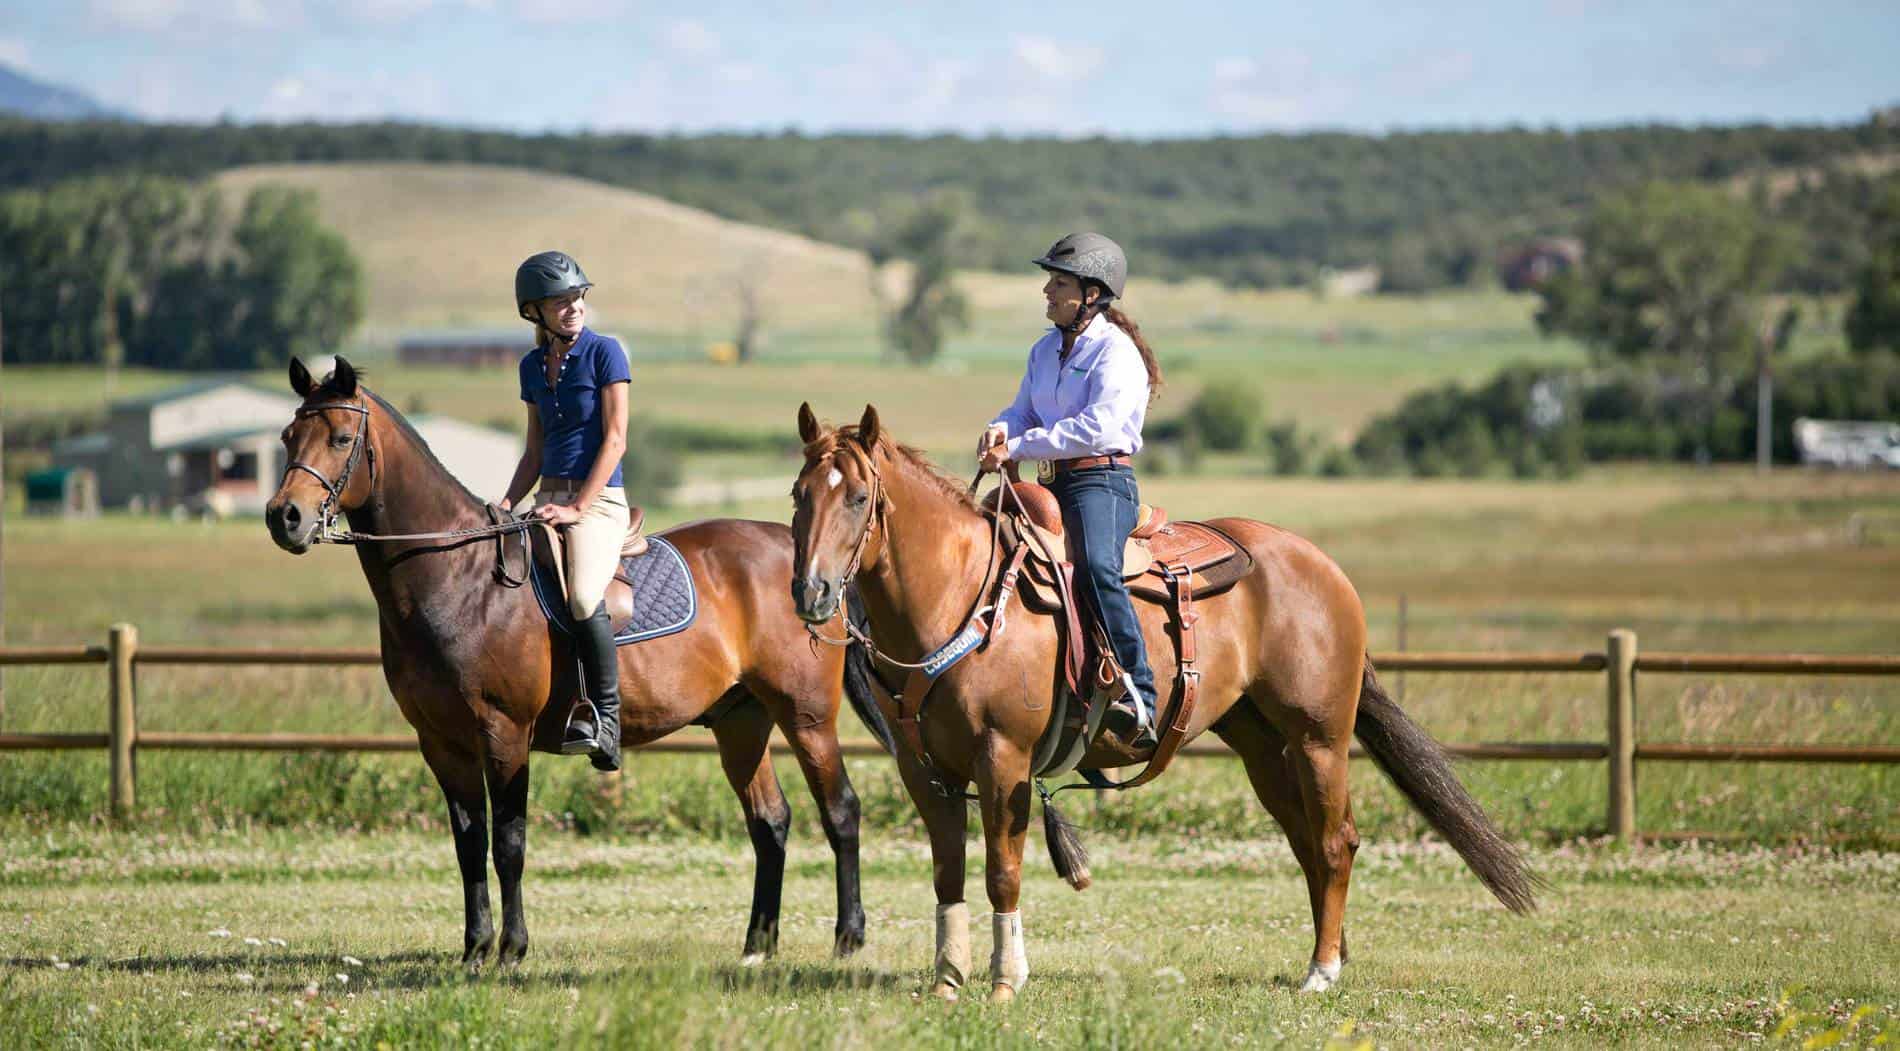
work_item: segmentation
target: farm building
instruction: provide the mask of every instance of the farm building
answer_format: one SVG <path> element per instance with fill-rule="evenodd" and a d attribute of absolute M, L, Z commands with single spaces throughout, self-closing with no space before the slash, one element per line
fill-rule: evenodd
<path fill-rule="evenodd" d="M 110 408 L 105 429 L 57 443 L 52 456 L 55 466 L 91 470 L 98 480 L 98 500 L 105 507 L 221 514 L 260 513 L 282 479 L 286 456 L 279 436 L 299 403 L 295 397 L 262 389 L 242 380 L 220 378 L 194 382 L 144 397 L 115 402 Z M 475 493 L 485 499 L 497 499 L 504 492 L 522 448 L 514 435 L 444 417 L 421 417 L 410 421 L 442 462 Z"/>
<path fill-rule="evenodd" d="M 513 329 L 503 330 L 417 334 L 402 338 L 397 347 L 398 360 L 405 366 L 426 365 L 446 365 L 472 368 L 514 367 L 533 345 L 534 341 L 528 329 L 524 326 Z"/>

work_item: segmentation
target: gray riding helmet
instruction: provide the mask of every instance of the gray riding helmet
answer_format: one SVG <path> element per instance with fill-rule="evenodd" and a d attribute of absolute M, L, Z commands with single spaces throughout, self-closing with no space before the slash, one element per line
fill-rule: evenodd
<path fill-rule="evenodd" d="M 1032 262 L 1039 267 L 1071 274 L 1086 281 L 1095 281 L 1103 286 L 1112 300 L 1122 297 L 1128 270 L 1125 253 L 1115 241 L 1099 233 L 1085 232 L 1069 234 L 1060 239 L 1042 256 Z"/>
<path fill-rule="evenodd" d="M 515 277 L 515 290 L 519 313 L 524 320 L 538 321 L 526 311 L 527 304 L 549 297 L 591 288 L 592 284 L 574 259 L 561 251 L 545 251 L 531 256 L 518 267 Z"/>

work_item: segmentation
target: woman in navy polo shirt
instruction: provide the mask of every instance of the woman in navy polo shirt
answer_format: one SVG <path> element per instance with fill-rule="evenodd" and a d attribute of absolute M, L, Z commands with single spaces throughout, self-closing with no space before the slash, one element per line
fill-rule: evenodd
<path fill-rule="evenodd" d="M 1122 296 L 1127 272 L 1126 256 L 1115 242 L 1100 234 L 1082 233 L 1064 236 L 1034 262 L 1049 275 L 1043 287 L 1047 317 L 1054 325 L 1030 350 L 1026 371 L 1015 399 L 984 431 L 977 448 L 983 467 L 993 470 L 1012 460 L 1045 459 L 1054 471 L 1048 485 L 1061 507 L 1064 531 L 1084 601 L 1101 626 L 1123 673 L 1122 692 L 1111 711 L 1136 733 L 1129 743 L 1138 749 L 1155 744 L 1155 686 L 1140 628 L 1121 575 L 1123 547 L 1138 518 L 1138 488 L 1130 459 L 1140 451 L 1146 409 L 1161 380 L 1160 369 L 1136 322 L 1111 304 Z"/>
<path fill-rule="evenodd" d="M 527 405 L 526 447 L 501 506 L 511 509 L 539 482 L 534 515 L 563 529 L 570 611 L 578 627 L 575 637 L 596 719 L 588 721 L 585 707 L 569 722 L 562 750 L 569 754 L 589 753 L 597 770 L 614 771 L 621 766 L 617 653 L 603 599 L 616 567 L 631 517 L 624 493 L 621 460 L 625 452 L 630 374 L 627 356 L 618 343 L 585 328 L 588 280 L 577 263 L 563 252 L 549 251 L 529 257 L 517 270 L 515 285 L 519 314 L 535 325 L 537 345 L 519 364 L 520 396 Z"/>

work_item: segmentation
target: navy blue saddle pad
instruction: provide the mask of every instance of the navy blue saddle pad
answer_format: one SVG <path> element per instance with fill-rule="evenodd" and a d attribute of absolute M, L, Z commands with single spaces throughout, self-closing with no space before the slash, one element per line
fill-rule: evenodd
<path fill-rule="evenodd" d="M 625 624 L 616 624 L 615 642 L 622 646 L 676 633 L 692 625 L 697 613 L 696 589 L 687 565 L 679 551 L 661 536 L 649 536 L 647 550 L 640 555 L 622 559 L 617 578 L 630 584 L 632 616 Z M 558 579 L 536 559 L 532 575 L 533 589 L 545 615 L 563 634 L 573 634 L 572 622 Z"/>

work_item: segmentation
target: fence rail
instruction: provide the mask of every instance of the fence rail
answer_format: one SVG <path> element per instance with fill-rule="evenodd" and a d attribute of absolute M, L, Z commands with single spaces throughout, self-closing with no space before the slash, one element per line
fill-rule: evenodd
<path fill-rule="evenodd" d="M 1734 743 L 1638 742 L 1634 722 L 1637 673 L 1698 674 L 1900 676 L 1900 655 L 1639 653 L 1635 633 L 1621 629 L 1611 632 L 1603 652 L 1403 652 L 1371 655 L 1374 664 L 1384 671 L 1491 673 L 1601 673 L 1605 676 L 1606 740 L 1601 742 L 1494 742 L 1446 745 L 1446 751 L 1457 758 L 1511 761 L 1608 761 L 1608 830 L 1618 841 L 1635 839 L 1635 767 L 1636 761 L 1852 763 L 1900 763 L 1900 747 Z M 378 650 L 354 648 L 255 649 L 139 645 L 136 627 L 123 623 L 112 628 L 106 645 L 0 647 L 0 666 L 103 664 L 107 670 L 108 730 L 83 733 L 0 733 L 0 751 L 107 749 L 111 759 L 111 810 L 115 819 L 130 822 L 136 814 L 136 753 L 141 750 L 236 751 L 410 752 L 417 746 L 409 735 L 140 731 L 136 722 L 137 673 L 139 666 L 242 665 L 378 666 L 382 661 Z M 715 753 L 716 743 L 700 736 L 645 743 L 637 751 L 661 754 Z M 1189 758 L 1228 755 L 1224 745 L 1203 740 L 1186 744 L 1180 754 Z M 840 743 L 846 756 L 883 755 L 875 741 L 848 738 Z"/>

